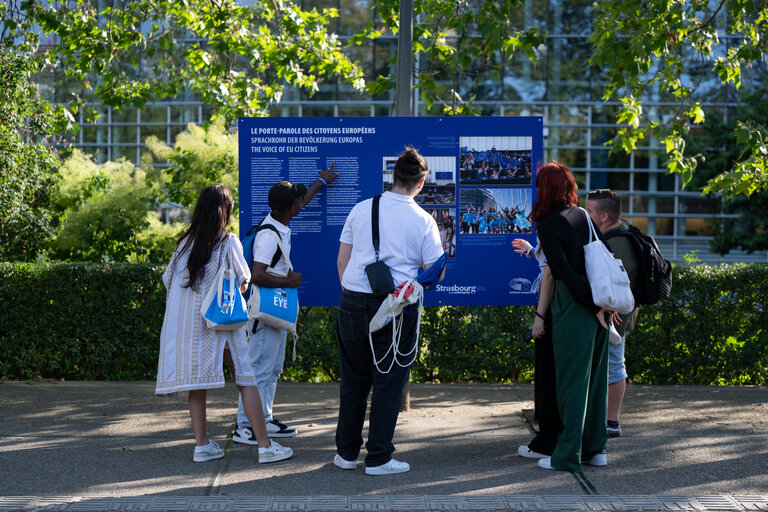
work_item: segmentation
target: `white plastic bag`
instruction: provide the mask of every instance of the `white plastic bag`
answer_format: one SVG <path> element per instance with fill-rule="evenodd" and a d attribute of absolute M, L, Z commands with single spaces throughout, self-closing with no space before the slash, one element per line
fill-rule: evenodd
<path fill-rule="evenodd" d="M 630 280 L 621 260 L 615 257 L 598 237 L 588 212 L 581 208 L 587 218 L 590 231 L 590 242 L 584 246 L 586 272 L 592 293 L 593 301 L 597 306 L 624 314 L 630 313 L 634 308 L 634 299 L 631 289 Z"/>

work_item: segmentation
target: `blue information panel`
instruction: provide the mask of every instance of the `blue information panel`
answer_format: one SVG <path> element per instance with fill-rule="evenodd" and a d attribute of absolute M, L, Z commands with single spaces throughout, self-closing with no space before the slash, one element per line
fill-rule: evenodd
<path fill-rule="evenodd" d="M 304 306 L 337 306 L 341 291 L 336 265 L 341 229 L 354 204 L 391 188 L 394 164 L 406 145 L 415 147 L 426 159 L 431 173 L 416 201 L 436 219 L 445 248 L 449 253 L 446 278 L 434 289 L 425 294 L 426 305 L 525 305 L 537 302 L 531 286 L 539 272 L 535 259 L 522 257 L 513 251 L 511 241 L 521 237 L 536 245 L 528 217 L 536 197 L 535 172 L 543 159 L 542 117 L 414 117 L 272 118 L 240 118 L 239 123 L 239 173 L 240 231 L 244 233 L 269 213 L 268 188 L 281 179 L 309 185 L 333 162 L 340 177 L 328 187 L 321 189 L 310 204 L 288 225 L 293 232 L 291 258 L 296 271 L 302 273 L 300 303 Z"/>

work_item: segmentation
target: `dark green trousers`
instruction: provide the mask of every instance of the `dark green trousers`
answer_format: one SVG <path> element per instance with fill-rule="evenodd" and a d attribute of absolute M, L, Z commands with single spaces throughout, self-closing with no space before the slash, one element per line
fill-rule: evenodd
<path fill-rule="evenodd" d="M 581 460 L 587 460 L 605 448 L 607 440 L 606 432 L 608 377 L 608 331 L 601 326 L 593 313 L 573 298 L 563 281 L 557 280 L 551 305 L 553 317 L 553 328 L 552 332 L 557 384 L 557 402 L 564 428 L 551 458 L 551 465 L 557 469 L 581 473 Z"/>

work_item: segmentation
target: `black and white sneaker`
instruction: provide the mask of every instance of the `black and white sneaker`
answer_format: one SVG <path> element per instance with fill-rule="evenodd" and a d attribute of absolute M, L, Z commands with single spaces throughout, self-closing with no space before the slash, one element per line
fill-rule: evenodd
<path fill-rule="evenodd" d="M 232 436 L 233 441 L 239 443 L 251 445 L 258 446 L 258 442 L 254 435 L 251 426 L 242 426 L 237 425 L 234 430 Z"/>
<path fill-rule="evenodd" d="M 269 437 L 276 438 L 282 438 L 295 436 L 297 433 L 296 429 L 286 425 L 276 418 L 274 418 L 270 421 L 266 422 L 266 426 L 267 432 Z"/>
<path fill-rule="evenodd" d="M 609 421 L 606 430 L 607 434 L 609 438 L 615 438 L 621 436 L 621 428 L 619 422 L 615 421 Z"/>

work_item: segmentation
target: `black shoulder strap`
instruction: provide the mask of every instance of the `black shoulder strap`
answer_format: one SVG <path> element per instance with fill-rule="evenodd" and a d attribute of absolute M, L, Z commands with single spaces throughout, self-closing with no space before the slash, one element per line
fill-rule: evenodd
<path fill-rule="evenodd" d="M 262 220 L 262 223 L 257 226 L 255 226 L 247 233 L 249 234 L 257 232 L 263 229 L 268 229 L 274 232 L 282 239 L 279 232 L 276 227 L 270 224 L 264 224 Z M 274 267 L 282 256 L 282 251 L 278 244 L 278 246 L 274 255 L 271 262 L 270 267 Z"/>
<path fill-rule="evenodd" d="M 377 262 L 379 259 L 379 204 L 381 195 L 377 195 L 373 198 L 372 209 L 372 240 L 375 253 L 375 257 Z"/>
<path fill-rule="evenodd" d="M 626 226 L 628 230 L 621 230 L 615 229 L 611 230 L 606 233 L 603 233 L 604 238 L 607 240 L 614 237 L 619 236 L 626 236 L 633 237 L 631 230 L 632 228 L 637 229 L 636 227 L 631 224 L 627 222 L 622 220 L 622 221 Z"/>

